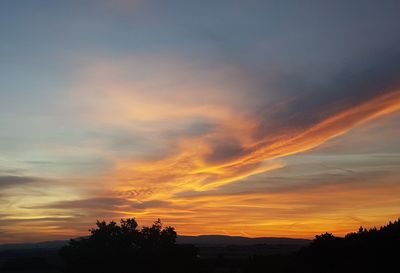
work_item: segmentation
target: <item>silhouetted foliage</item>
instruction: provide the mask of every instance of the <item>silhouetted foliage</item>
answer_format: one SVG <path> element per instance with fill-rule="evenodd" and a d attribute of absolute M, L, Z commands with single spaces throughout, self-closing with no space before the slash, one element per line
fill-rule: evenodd
<path fill-rule="evenodd" d="M 66 263 L 67 272 L 119 272 L 124 273 L 133 272 L 154 273 L 163 272 L 167 273 L 178 272 L 199 272 L 210 273 L 214 272 L 259 273 L 374 273 L 395 273 L 400 272 L 398 261 L 400 250 L 400 219 L 380 228 L 366 229 L 362 227 L 356 232 L 349 233 L 344 237 L 337 237 L 330 233 L 317 235 L 310 245 L 294 253 L 247 256 L 243 256 L 234 258 L 218 255 L 213 258 L 207 258 L 197 259 L 197 249 L 190 245 L 176 245 L 177 234 L 172 227 L 163 227 L 159 219 L 152 226 L 139 229 L 134 219 L 121 220 L 119 225 L 114 222 L 97 222 L 97 228 L 91 229 L 91 235 L 86 238 L 72 241 L 60 251 Z"/>
<path fill-rule="evenodd" d="M 193 267 L 196 261 L 197 249 L 193 246 L 188 245 L 182 246 L 176 244 L 177 235 L 173 227 L 163 227 L 161 221 L 157 220 L 152 226 L 139 229 L 135 219 L 121 220 L 120 225 L 114 222 L 107 223 L 104 221 L 96 223 L 97 227 L 89 230 L 91 235 L 86 238 L 74 239 L 70 240 L 69 244 L 60 250 L 60 255 L 65 261 L 67 272 L 164 272 L 186 272 L 185 269 Z"/>
<path fill-rule="evenodd" d="M 313 241 L 308 248 L 303 249 L 299 254 L 299 258 L 305 270 L 309 272 L 400 272 L 398 265 L 398 259 L 400 252 L 400 221 L 398 220 L 393 223 L 389 221 L 389 224 L 378 229 L 374 228 L 368 230 L 362 227 L 356 232 L 347 234 L 344 238 L 336 237 L 331 234 L 327 233 L 317 236 Z"/>
<path fill-rule="evenodd" d="M 400 267 L 398 262 L 400 251 L 400 220 L 396 221 L 378 229 L 376 228 L 366 229 L 362 227 L 356 232 L 350 233 L 343 237 L 336 237 L 330 233 L 326 233 L 316 236 L 309 246 L 303 248 L 297 253 L 282 255 L 276 255 L 256 256 L 250 257 L 243 272 L 254 273 L 323 273 L 395 273 L 400 272 Z"/>

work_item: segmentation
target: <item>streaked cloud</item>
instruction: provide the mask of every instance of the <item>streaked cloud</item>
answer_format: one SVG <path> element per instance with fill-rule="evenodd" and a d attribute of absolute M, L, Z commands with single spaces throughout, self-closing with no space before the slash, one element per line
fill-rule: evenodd
<path fill-rule="evenodd" d="M 38 179 L 36 178 L 31 177 L 13 176 L 0 176 L 0 188 L 18 187 L 25 184 L 30 184 L 38 181 Z"/>

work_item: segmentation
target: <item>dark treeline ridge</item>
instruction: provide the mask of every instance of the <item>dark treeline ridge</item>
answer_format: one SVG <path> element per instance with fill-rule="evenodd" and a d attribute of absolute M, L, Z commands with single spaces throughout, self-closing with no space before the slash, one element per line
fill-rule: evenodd
<path fill-rule="evenodd" d="M 141 272 L 145 273 L 162 272 L 184 272 L 188 268 L 196 268 L 197 249 L 193 246 L 189 245 L 180 245 L 176 244 L 177 232 L 170 226 L 163 228 L 160 220 L 158 220 L 150 227 L 144 227 L 138 230 L 138 225 L 134 218 L 125 220 L 121 220 L 120 225 L 114 222 L 107 223 L 103 221 L 96 224 L 98 228 L 90 229 L 91 235 L 86 238 L 77 239 L 77 240 L 72 239 L 67 246 L 61 248 L 60 253 L 61 257 L 65 260 L 65 272 L 85 272 Z"/>
<path fill-rule="evenodd" d="M 252 273 L 356 273 L 395 273 L 400 272 L 398 260 L 400 252 L 400 219 L 379 228 L 366 229 L 362 227 L 356 232 L 349 233 L 344 237 L 336 237 L 329 233 L 318 235 L 305 247 L 298 246 L 293 248 L 283 245 L 271 245 L 267 244 L 247 246 L 232 245 L 216 246 L 209 245 L 205 248 L 199 245 L 176 244 L 177 235 L 173 227 L 163 227 L 160 220 L 148 227 L 139 228 L 135 219 L 125 219 L 119 223 L 111 222 L 98 222 L 95 228 L 89 230 L 90 234 L 86 237 L 70 240 L 68 244 L 60 249 L 53 252 L 51 249 L 25 250 L 5 252 L 0 256 L 0 272 L 50 273 L 61 272 L 71 273 L 90 272 L 102 273 L 109 272 L 132 273 Z M 272 252 L 256 252 L 261 254 L 250 253 L 255 249 L 272 249 Z"/>
<path fill-rule="evenodd" d="M 115 223 L 97 222 L 97 228 L 92 229 L 89 237 L 70 241 L 69 245 L 61 249 L 60 253 L 66 262 L 66 272 L 141 272 L 145 273 L 166 272 L 238 272 L 253 273 L 264 272 L 268 273 L 305 272 L 331 273 L 356 272 L 400 272 L 398 261 L 400 251 L 400 224 L 399 220 L 379 228 L 366 229 L 361 227 L 357 232 L 350 233 L 343 237 L 336 237 L 329 233 L 317 235 L 310 245 L 295 253 L 276 255 L 260 255 L 234 260 L 220 256 L 215 259 L 206 261 L 199 258 L 196 247 L 188 245 L 179 245 L 175 243 L 177 235 L 173 227 L 163 227 L 159 219 L 150 227 L 144 227 L 140 230 L 134 219 L 121 220 L 120 226 Z"/>
<path fill-rule="evenodd" d="M 394 222 L 390 222 L 386 225 L 379 228 L 366 229 L 361 226 L 357 232 L 348 233 L 345 237 L 336 237 L 330 233 L 326 233 L 321 235 L 317 235 L 310 245 L 301 249 L 299 252 L 290 255 L 272 256 L 267 257 L 259 256 L 255 256 L 251 257 L 245 272 L 277 272 L 281 273 L 288 272 L 343 273 L 351 272 L 354 273 L 360 272 L 367 273 L 390 273 L 400 272 L 400 219 Z"/>

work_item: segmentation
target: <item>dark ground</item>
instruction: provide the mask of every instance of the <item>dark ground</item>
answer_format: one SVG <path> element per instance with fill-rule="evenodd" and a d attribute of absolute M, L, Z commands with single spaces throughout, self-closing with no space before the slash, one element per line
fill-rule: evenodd
<path fill-rule="evenodd" d="M 144 256 L 134 256 L 133 260 L 128 256 L 124 259 L 117 259 L 127 270 L 118 273 L 132 272 L 162 273 L 167 265 L 169 273 L 183 272 L 188 273 L 350 273 L 400 273 L 399 261 L 400 247 L 400 219 L 379 228 L 366 229 L 361 227 L 357 232 L 350 233 L 343 237 L 336 237 L 329 233 L 317 235 L 313 241 L 273 238 L 250 239 L 241 237 L 209 236 L 178 238 L 179 245 L 172 245 L 167 252 L 150 252 L 150 257 L 146 251 Z M 64 264 L 58 253 L 62 243 L 47 242 L 42 244 L 0 245 L 0 273 L 51 273 L 62 272 Z M 74 255 L 79 258 L 78 262 L 70 272 L 78 271 L 87 273 L 94 272 L 112 272 L 115 265 L 114 260 L 106 258 L 101 260 L 90 252 L 88 257 L 94 259 L 88 260 L 78 250 L 69 246 L 62 249 L 72 250 Z M 109 244 L 106 244 L 107 255 L 115 256 L 114 251 L 120 248 L 111 249 Z M 189 251 L 194 248 L 184 244 L 191 243 L 197 247 L 198 253 Z M 92 262 L 82 271 L 81 263 L 88 261 Z M 99 260 L 111 268 L 99 267 Z M 88 248 L 96 253 L 97 248 Z M 182 250 L 180 253 L 171 251 Z M 154 268 L 162 269 L 155 271 Z M 140 267 L 142 261 L 144 266 Z"/>
<path fill-rule="evenodd" d="M 183 236 L 177 241 L 180 243 L 190 243 L 195 244 L 199 251 L 200 262 L 207 272 L 239 272 L 234 268 L 238 268 L 250 257 L 256 255 L 264 256 L 280 254 L 289 254 L 297 251 L 302 247 L 308 244 L 308 240 L 287 239 L 273 238 L 261 238 L 253 239 L 241 237 L 215 236 L 201 236 L 197 237 L 193 236 Z M 0 247 L 0 273 L 52 273 L 61 272 L 63 262 L 58 254 L 59 248 L 67 242 L 60 241 L 58 242 L 49 242 L 37 244 L 4 245 Z"/>

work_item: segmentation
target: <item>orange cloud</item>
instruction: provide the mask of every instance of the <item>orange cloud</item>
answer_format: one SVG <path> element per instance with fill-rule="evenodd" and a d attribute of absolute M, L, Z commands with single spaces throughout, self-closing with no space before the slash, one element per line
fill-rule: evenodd
<path fill-rule="evenodd" d="M 115 168 L 101 180 L 105 182 L 98 185 L 101 190 L 92 194 L 121 199 L 122 203 L 99 213 L 105 213 L 105 217 L 136 217 L 148 223 L 159 217 L 178 228 L 179 232 L 186 234 L 210 234 L 215 233 L 238 234 L 244 232 L 251 236 L 281 236 L 312 237 L 316 232 L 333 231 L 343 234 L 362 224 L 377 224 L 385 222 L 396 214 L 399 189 L 395 186 L 356 189 L 337 186 L 281 193 L 253 192 L 249 190 L 246 194 L 216 195 L 218 189 L 265 172 L 280 171 L 285 165 L 285 157 L 314 149 L 331 139 L 346 133 L 350 130 L 371 120 L 400 110 L 400 91 L 394 91 L 375 98 L 333 115 L 318 123 L 302 128 L 296 126 L 284 133 L 274 134 L 270 132 L 268 137 L 262 138 L 257 137 L 257 126 L 262 118 L 239 110 L 242 98 L 235 88 L 215 83 L 204 86 L 191 77 L 193 71 L 184 71 L 174 64 L 155 72 L 161 76 L 151 81 L 137 77 L 132 81 L 120 81 L 112 76 L 123 72 L 109 71 L 108 67 L 97 68 L 95 72 L 91 71 L 89 79 L 74 96 L 85 106 L 84 121 L 100 128 L 129 128 L 130 132 L 163 141 L 161 146 L 167 147 L 167 152 L 161 151 L 153 157 L 141 157 L 127 153 L 123 155 L 107 155 Z M 201 134 L 186 135 L 176 134 L 171 137 L 164 137 L 165 131 L 174 131 L 199 118 L 203 118 L 213 124 L 213 129 Z M 224 156 L 218 156 L 219 145 L 233 142 L 234 149 L 220 152 Z M 156 204 L 161 200 L 163 205 L 136 208 L 131 204 Z M 371 192 L 379 193 L 379 198 L 373 199 Z M 349 215 L 357 215 L 358 220 L 349 219 Z M 188 79 L 182 84 L 176 84 L 182 78 Z M 70 208 L 69 214 L 76 213 L 76 209 Z M 164 67 L 162 62 L 154 67 Z M 224 98 L 232 100 L 225 104 Z M 59 209 L 48 211 L 56 213 Z"/>
<path fill-rule="evenodd" d="M 157 216 L 164 218 L 177 226 L 178 230 L 186 234 L 193 234 L 223 232 L 227 234 L 237 234 L 243 231 L 252 236 L 288 234 L 299 237 L 311 237 L 316 233 L 330 230 L 342 235 L 361 224 L 373 225 L 385 222 L 386 217 L 395 217 L 397 206 L 392 200 L 398 200 L 399 187 L 386 189 L 377 186 L 372 189 L 353 189 L 337 187 L 316 189 L 311 191 L 279 194 L 251 193 L 245 195 L 211 196 L 193 197 L 184 199 L 176 197 L 176 193 L 187 191 L 207 191 L 245 178 L 252 175 L 282 167 L 282 162 L 275 163 L 271 160 L 312 149 L 335 137 L 345 133 L 355 127 L 375 118 L 400 110 L 400 92 L 396 91 L 379 97 L 333 116 L 303 131 L 266 145 L 267 141 L 261 141 L 255 146 L 247 148 L 244 156 L 229 162 L 213 165 L 204 160 L 205 155 L 211 151 L 205 139 L 197 139 L 182 143 L 177 155 L 154 162 L 137 162 L 125 161 L 117 162 L 115 176 L 116 180 L 122 182 L 122 186 L 115 188 L 119 191 L 128 191 L 145 186 L 154 189 L 149 195 L 133 195 L 134 200 L 167 200 L 173 204 L 169 208 L 153 208 L 140 212 L 125 212 L 125 216 L 137 216 L 142 219 L 152 219 Z M 364 220 L 360 221 L 348 220 L 349 207 L 352 214 Z M 263 215 L 268 215 L 268 219 L 260 221 Z M 369 216 L 382 214 L 381 217 L 373 218 Z M 375 199 L 380 191 L 382 198 Z M 239 215 L 241 219 L 233 219 Z M 252 227 L 249 233 L 248 225 Z"/>
<path fill-rule="evenodd" d="M 211 164 L 204 158 L 213 151 L 206 138 L 183 140 L 177 148 L 178 153 L 173 156 L 156 161 L 141 162 L 137 161 L 117 161 L 114 179 L 123 183 L 117 190 L 125 191 L 146 186 L 155 188 L 156 195 L 149 198 L 168 198 L 174 193 L 191 190 L 198 191 L 211 190 L 218 187 L 241 180 L 252 175 L 281 168 L 284 163 L 271 161 L 290 155 L 310 150 L 337 136 L 342 135 L 356 126 L 383 115 L 392 113 L 400 109 L 400 90 L 379 97 L 333 116 L 303 131 L 295 132 L 290 135 L 282 137 L 272 142 L 268 140 L 260 140 L 256 145 L 248 147 L 244 146 L 240 156 L 219 164 Z M 243 135 L 251 135 L 252 131 L 243 131 Z"/>
<path fill-rule="evenodd" d="M 282 235 L 311 238 L 316 234 L 329 231 L 342 235 L 351 230 L 357 229 L 360 225 L 367 226 L 377 226 L 397 217 L 400 188 L 399 185 L 386 185 L 386 188 L 379 185 L 370 184 L 363 187 L 354 187 L 346 185 L 322 185 L 307 189 L 293 191 L 232 194 L 228 195 L 212 195 L 194 196 L 183 198 L 176 197 L 171 199 L 172 205 L 167 208 L 152 208 L 140 213 L 132 212 L 124 212 L 124 217 L 130 217 L 135 216 L 142 220 L 150 222 L 156 217 L 160 217 L 177 227 L 178 231 L 184 234 L 208 234 L 223 233 L 231 235 L 236 235 L 245 232 L 250 236 L 282 236 Z"/>

